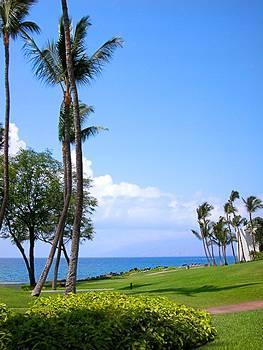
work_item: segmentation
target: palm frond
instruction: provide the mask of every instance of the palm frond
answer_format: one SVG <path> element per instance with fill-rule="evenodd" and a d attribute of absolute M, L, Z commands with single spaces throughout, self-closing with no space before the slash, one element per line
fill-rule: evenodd
<path fill-rule="evenodd" d="M 104 127 L 100 126 L 90 126 L 92 127 L 83 128 L 85 129 L 81 130 L 81 138 L 84 143 L 86 140 L 92 136 L 94 136 L 93 137 L 97 135 L 102 131 L 108 131 L 108 129 Z"/>
<path fill-rule="evenodd" d="M 191 230 L 191 231 L 195 236 L 196 237 L 200 240 L 202 240 L 202 237 L 200 233 L 194 230 Z"/>
<path fill-rule="evenodd" d="M 100 73 L 104 65 L 110 61 L 114 52 L 118 47 L 122 47 L 123 45 L 123 39 L 119 37 L 113 37 L 113 38 L 104 43 L 89 59 L 90 63 L 90 69 L 92 70 L 93 74 L 94 75 Z"/>

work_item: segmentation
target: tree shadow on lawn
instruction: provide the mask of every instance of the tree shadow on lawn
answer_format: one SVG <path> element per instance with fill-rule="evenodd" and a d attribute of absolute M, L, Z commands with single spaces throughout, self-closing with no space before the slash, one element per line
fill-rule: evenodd
<path fill-rule="evenodd" d="M 223 287 L 219 287 L 212 285 L 205 285 L 201 287 L 195 288 L 186 288 L 188 287 L 174 288 L 154 289 L 146 291 L 135 291 L 135 293 L 142 294 L 147 294 L 154 293 L 152 294 L 172 293 L 186 295 L 186 296 L 193 297 L 198 294 L 202 293 L 213 292 L 225 291 L 235 289 L 246 287 L 248 286 L 260 284 L 261 283 L 254 282 L 256 283 L 251 283 L 241 284 Z"/>

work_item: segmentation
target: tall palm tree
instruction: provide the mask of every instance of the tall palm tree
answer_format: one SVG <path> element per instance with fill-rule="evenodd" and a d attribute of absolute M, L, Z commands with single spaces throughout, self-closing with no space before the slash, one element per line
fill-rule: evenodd
<path fill-rule="evenodd" d="M 231 232 L 227 226 L 227 223 L 224 217 L 221 216 L 218 221 L 218 222 L 212 224 L 213 228 L 213 235 L 212 242 L 215 242 L 218 246 L 219 244 L 219 257 L 221 257 L 220 248 L 221 246 L 222 250 L 222 254 L 224 259 L 224 265 L 228 265 L 226 253 L 226 249 L 227 245 L 231 243 L 232 238 L 231 236 Z"/>
<path fill-rule="evenodd" d="M 62 17 L 59 23 L 59 33 L 57 42 L 49 42 L 45 48 L 41 50 L 33 39 L 29 35 L 25 35 L 26 42 L 25 49 L 27 54 L 33 65 L 33 69 L 37 77 L 42 80 L 51 85 L 59 85 L 62 91 L 63 97 L 62 99 L 64 126 L 63 132 L 65 132 L 62 143 L 62 149 L 64 168 L 65 201 L 63 214 L 60 219 L 54 239 L 47 262 L 34 291 L 32 295 L 37 296 L 40 294 L 53 260 L 54 255 L 61 235 L 63 234 L 71 193 L 72 184 L 70 143 L 73 136 L 75 140 L 75 127 L 70 126 L 72 119 L 72 113 L 69 112 L 73 110 L 72 98 L 73 92 L 67 68 L 66 56 L 65 29 Z M 114 37 L 107 41 L 90 56 L 86 54 L 85 42 L 90 24 L 88 17 L 83 17 L 77 24 L 74 30 L 71 26 L 70 37 L 71 50 L 75 80 L 77 85 L 82 85 L 88 83 L 100 73 L 105 63 L 109 62 L 115 49 L 122 45 L 122 38 Z"/>
<path fill-rule="evenodd" d="M 211 214 L 212 209 L 213 211 L 213 206 L 206 202 L 205 202 L 199 206 L 196 210 L 198 219 L 198 223 L 200 228 L 200 232 L 202 239 L 205 254 L 210 264 L 216 265 L 216 264 L 213 252 L 213 245 L 210 244 L 211 235 L 211 230 L 210 223 L 209 219 L 208 219 Z M 196 236 L 196 231 L 192 231 Z M 210 248 L 211 246 L 211 250 L 210 252 Z"/>
<path fill-rule="evenodd" d="M 84 124 L 89 115 L 94 112 L 94 108 L 83 103 L 79 103 L 79 107 L 81 122 L 81 133 L 82 143 L 92 136 L 96 136 L 99 132 L 103 130 L 108 130 L 101 126 L 91 126 L 84 128 L 83 127 Z M 58 242 L 57 251 L 57 255 L 55 264 L 54 269 L 54 274 L 52 286 L 53 289 L 56 289 L 57 285 L 58 272 L 62 249 L 63 251 L 63 235 L 61 235 Z M 64 101 L 61 106 L 59 122 L 59 139 L 63 145 L 65 141 L 65 121 L 67 117 L 65 113 Z M 69 113 L 69 122 L 70 126 L 69 133 L 70 143 L 74 144 L 75 139 L 74 130 L 73 109 L 71 105 Z M 63 156 L 64 158 L 64 151 Z M 64 149 L 64 147 L 61 148 Z M 65 197 L 65 192 L 64 195 Z"/>
<path fill-rule="evenodd" d="M 233 214 L 233 213 L 232 209 L 234 208 L 231 202 L 229 200 L 226 204 L 225 202 L 224 209 L 226 221 L 229 231 L 230 233 L 231 231 L 231 214 Z M 234 258 L 236 264 L 237 262 L 237 258 L 234 247 L 234 241 L 232 238 L 230 243 L 231 245 L 232 254 Z M 231 237 L 234 237 L 235 241 L 236 239 L 236 238 L 231 232 Z"/>
<path fill-rule="evenodd" d="M 10 108 L 11 104 L 10 97 L 9 70 L 10 54 L 9 50 L 10 42 L 10 38 L 14 40 L 19 36 L 22 37 L 24 33 L 28 33 L 39 32 L 40 30 L 37 24 L 29 21 L 25 21 L 25 19 L 29 13 L 31 6 L 35 4 L 38 0 L 0 0 L 0 31 L 3 38 L 5 61 L 5 114 L 4 137 L 3 151 L 4 155 L 3 194 L 3 198 L 0 211 L 0 229 L 1 229 L 7 205 L 9 192 L 9 135 L 10 113 Z"/>
<path fill-rule="evenodd" d="M 253 249 L 255 253 L 256 251 L 255 234 L 254 230 L 254 226 L 252 217 L 252 213 L 253 213 L 262 208 L 263 208 L 263 205 L 262 200 L 254 196 L 250 196 L 246 199 L 242 198 L 246 208 L 249 215 L 250 227 L 250 231 L 252 239 Z"/>

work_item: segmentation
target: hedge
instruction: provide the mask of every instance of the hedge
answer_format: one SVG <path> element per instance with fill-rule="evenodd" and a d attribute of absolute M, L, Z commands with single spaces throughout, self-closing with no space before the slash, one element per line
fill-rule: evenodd
<path fill-rule="evenodd" d="M 141 350 L 152 349 L 156 350 L 171 349 L 192 349 L 214 339 L 216 332 L 211 323 L 211 318 L 208 313 L 174 303 L 168 299 L 161 297 L 129 296 L 113 292 L 100 292 L 98 293 L 86 293 L 76 295 L 44 297 L 37 300 L 25 314 L 11 314 L 4 308 L 0 320 L 4 342 L 3 349 L 10 350 L 36 349 L 41 350 L 66 349 L 79 350 Z"/>

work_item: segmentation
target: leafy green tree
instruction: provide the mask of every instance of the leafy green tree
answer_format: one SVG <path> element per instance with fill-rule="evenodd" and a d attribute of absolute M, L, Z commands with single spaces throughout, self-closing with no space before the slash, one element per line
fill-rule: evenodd
<path fill-rule="evenodd" d="M 256 212 L 258 210 L 263 208 L 263 205 L 262 200 L 254 196 L 250 196 L 246 199 L 242 198 L 243 201 L 245 205 L 247 211 L 249 215 L 249 222 L 250 232 L 252 239 L 253 248 L 254 252 L 256 252 L 256 248 L 255 235 L 254 225 L 252 217 L 252 214 Z"/>
<path fill-rule="evenodd" d="M 11 102 L 10 99 L 9 66 L 10 56 L 9 48 L 10 44 L 10 38 L 14 40 L 19 36 L 23 38 L 23 33 L 27 33 L 39 32 L 39 28 L 35 22 L 25 21 L 25 19 L 29 13 L 31 6 L 35 4 L 37 0 L 0 0 L 0 31 L 3 39 L 5 60 L 5 71 L 4 75 L 5 79 L 5 120 L 4 131 L 3 160 L 4 164 L 3 191 L 3 196 L 0 211 L 0 229 L 1 229 L 8 203 L 9 191 L 9 135 L 10 113 Z"/>
<path fill-rule="evenodd" d="M 63 188 L 61 182 L 61 175 L 62 171 L 61 164 L 53 158 L 48 151 L 39 153 L 29 150 L 21 150 L 18 155 L 10 159 L 10 187 L 9 200 L 1 235 L 2 238 L 9 238 L 13 244 L 15 244 L 23 257 L 28 273 L 31 287 L 35 287 L 35 261 L 34 256 L 35 244 L 37 240 L 41 239 L 42 235 L 49 237 L 53 234 L 63 202 Z M 27 256 L 24 246 L 25 242 L 29 243 L 29 252 Z M 1 189 L 3 186 L 3 166 L 1 169 Z"/>

